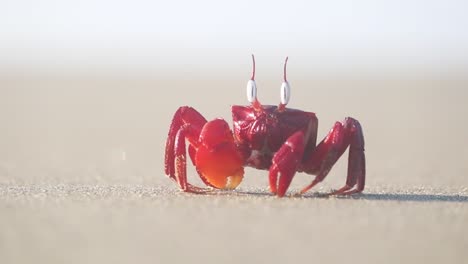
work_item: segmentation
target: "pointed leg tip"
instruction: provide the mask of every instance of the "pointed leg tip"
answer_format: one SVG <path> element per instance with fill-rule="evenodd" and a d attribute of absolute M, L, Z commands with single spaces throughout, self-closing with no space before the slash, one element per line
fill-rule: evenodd
<path fill-rule="evenodd" d="M 276 188 L 270 188 L 270 192 L 271 194 L 276 195 L 277 193 L 277 192 Z"/>
<path fill-rule="evenodd" d="M 275 195 L 279 198 L 283 198 L 285 195 L 286 194 L 282 194 L 278 193 Z"/>

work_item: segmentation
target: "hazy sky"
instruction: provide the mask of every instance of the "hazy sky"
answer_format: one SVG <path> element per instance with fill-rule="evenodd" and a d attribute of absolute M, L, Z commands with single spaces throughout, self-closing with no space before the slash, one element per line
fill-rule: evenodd
<path fill-rule="evenodd" d="M 439 1 L 371 1 L 332 1 L 250 1 L 246 0 L 228 1 L 148 1 L 136 0 L 128 1 L 110 0 L 100 1 L 84 0 L 80 1 L 52 0 L 2 0 L 0 4 L 0 67 L 47 67 L 58 68 L 101 67 L 142 69 L 146 67 L 166 67 L 173 70 L 181 65 L 203 66 L 222 63 L 231 64 L 249 64 L 250 54 L 254 53 L 267 64 L 274 62 L 280 65 L 285 56 L 295 57 L 297 63 L 321 65 L 325 68 L 383 67 L 459 65 L 468 65 L 468 2 L 451 0 Z"/>

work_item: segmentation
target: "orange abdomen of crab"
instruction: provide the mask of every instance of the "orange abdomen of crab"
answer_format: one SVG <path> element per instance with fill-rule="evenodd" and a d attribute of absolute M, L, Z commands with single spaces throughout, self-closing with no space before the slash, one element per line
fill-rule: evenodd
<path fill-rule="evenodd" d="M 244 171 L 242 158 L 239 152 L 237 151 L 230 128 L 224 120 L 216 119 L 205 124 L 200 135 L 200 143 L 197 150 L 195 158 L 196 167 L 198 171 L 204 179 L 206 181 L 215 188 L 224 189 L 233 189 L 237 187 L 243 179 Z"/>

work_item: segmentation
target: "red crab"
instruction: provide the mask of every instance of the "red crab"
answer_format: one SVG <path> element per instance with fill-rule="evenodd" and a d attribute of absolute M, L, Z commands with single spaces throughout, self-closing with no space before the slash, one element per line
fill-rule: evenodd
<path fill-rule="evenodd" d="M 253 70 L 251 78 L 247 84 L 247 97 L 251 105 L 245 106 L 232 105 L 233 132 L 225 120 L 219 118 L 209 121 L 193 108 L 186 106 L 180 107 L 176 112 L 171 123 L 166 144 L 165 161 L 165 173 L 176 182 L 184 192 L 203 193 L 212 189 L 197 187 L 187 182 L 186 167 L 186 141 L 188 141 L 188 151 L 190 158 L 202 180 L 208 186 L 218 189 L 235 189 L 243 179 L 244 165 L 263 170 L 269 170 L 269 183 L 271 192 L 280 197 L 284 196 L 296 172 L 304 172 L 308 174 L 316 175 L 313 181 L 302 189 L 299 194 L 303 194 L 325 178 L 332 167 L 349 145 L 348 169 L 346 183 L 343 187 L 330 193 L 334 195 L 346 195 L 363 192 L 365 184 L 365 161 L 363 132 L 359 121 L 349 117 L 335 124 L 326 137 L 316 146 L 318 120 L 315 113 L 286 108 L 290 95 L 290 86 L 286 78 L 287 57 L 284 66 L 284 80 L 281 86 L 281 101 L 279 105 L 261 105 L 256 96 L 255 69 L 255 60 L 252 54 Z"/>

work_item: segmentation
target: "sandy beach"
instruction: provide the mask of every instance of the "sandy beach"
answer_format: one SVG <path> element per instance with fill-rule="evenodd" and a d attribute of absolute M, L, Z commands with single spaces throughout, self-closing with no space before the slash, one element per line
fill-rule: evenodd
<path fill-rule="evenodd" d="M 426 72 L 410 75 L 312 75 L 290 72 L 293 93 L 289 107 L 316 112 L 319 118 L 319 139 L 323 138 L 334 122 L 350 115 L 361 121 L 365 132 L 367 163 L 367 187 L 361 196 L 322 198 L 319 194 L 342 186 L 345 180 L 347 152 L 341 159 L 324 182 L 304 197 L 279 199 L 270 195 L 267 188 L 267 172 L 247 168 L 245 180 L 236 191 L 202 195 L 183 194 L 163 173 L 164 142 L 172 115 L 180 105 L 192 105 L 209 119 L 220 117 L 230 120 L 230 105 L 245 104 L 245 72 L 238 71 L 213 78 L 211 73 L 180 77 L 157 75 L 151 77 L 93 76 L 72 75 L 48 76 L 6 74 L 0 77 L 0 121 L 0 263 L 234 263 L 285 262 L 339 263 L 346 261 L 366 263 L 463 263 L 468 257 L 468 154 L 466 117 L 468 113 L 466 104 L 468 80 L 464 74 L 435 74 Z M 263 104 L 279 103 L 278 77 L 268 72 L 259 82 L 259 98 Z M 310 175 L 297 174 L 290 190 L 296 190 L 313 180 Z M 201 184 L 194 169 L 189 167 L 190 182 Z"/>
<path fill-rule="evenodd" d="M 464 250 L 467 244 L 466 231 L 468 194 L 466 190 L 430 189 L 422 188 L 399 190 L 388 188 L 371 188 L 361 197 L 353 199 L 327 199 L 311 197 L 279 199 L 269 196 L 265 190 L 251 189 L 239 189 L 240 193 L 225 195 L 201 196 L 181 194 L 168 187 L 126 186 L 82 186 L 57 185 L 44 187 L 9 186 L 0 188 L 2 217 L 0 221 L 2 242 L 2 263 L 167 263 L 201 262 L 214 263 L 255 263 L 265 261 L 276 263 L 303 261 L 334 263 L 340 263 L 344 260 L 366 263 L 462 263 L 467 256 Z"/>

